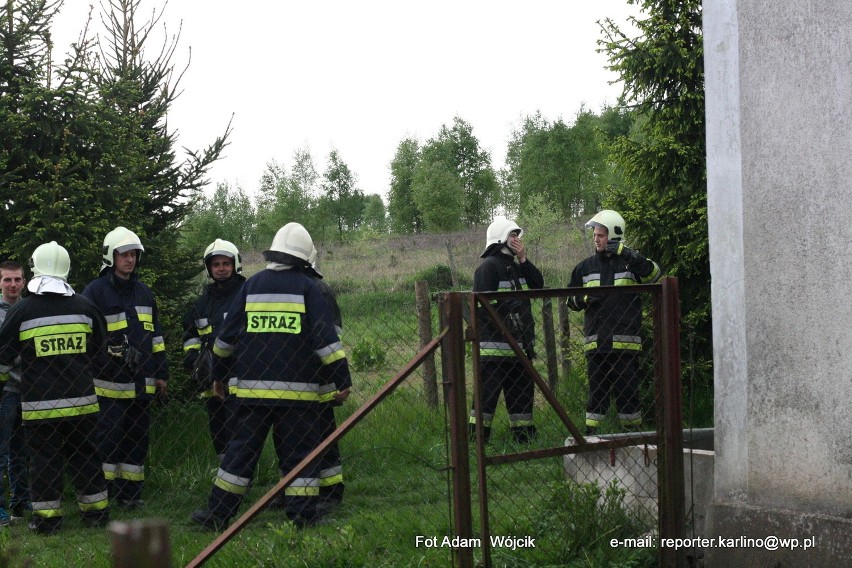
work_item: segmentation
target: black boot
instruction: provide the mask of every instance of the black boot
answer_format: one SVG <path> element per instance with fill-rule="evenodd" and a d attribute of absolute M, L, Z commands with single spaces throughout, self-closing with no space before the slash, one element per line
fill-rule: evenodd
<path fill-rule="evenodd" d="M 520 426 L 512 427 L 511 430 L 514 436 L 516 442 L 523 444 L 529 444 L 537 435 L 537 428 L 533 425 L 528 425 L 526 426 Z"/>
<path fill-rule="evenodd" d="M 104 510 L 96 511 L 88 511 L 81 514 L 81 520 L 83 525 L 89 528 L 101 528 L 107 526 L 110 520 L 110 513 L 108 508 Z"/>
<path fill-rule="evenodd" d="M 469 439 L 471 443 L 476 443 L 476 428 L 474 424 L 469 424 Z M 485 426 L 487 427 L 483 427 L 483 440 L 486 444 L 489 442 L 491 433 L 491 427 Z"/>

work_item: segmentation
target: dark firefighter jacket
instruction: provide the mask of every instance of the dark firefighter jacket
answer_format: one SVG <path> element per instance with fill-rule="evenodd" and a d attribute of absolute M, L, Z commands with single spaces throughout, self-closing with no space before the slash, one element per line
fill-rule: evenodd
<path fill-rule="evenodd" d="M 100 309 L 107 321 L 108 345 L 115 351 L 121 349 L 125 356 L 120 371 L 95 383 L 97 395 L 110 398 L 152 397 L 156 391 L 155 380 L 168 380 L 168 370 L 163 336 L 155 300 L 150 289 L 138 280 L 135 273 L 126 281 L 116 278 L 110 270 L 88 284 L 82 293 Z"/>
<path fill-rule="evenodd" d="M 223 282 L 213 282 L 207 285 L 203 294 L 197 299 L 192 308 L 183 318 L 183 338 L 184 366 L 193 372 L 197 389 L 203 396 L 213 396 L 212 387 L 212 359 L 208 359 L 212 351 L 215 334 L 221 330 L 226 314 L 233 299 L 246 279 L 241 275 L 237 274 Z"/>
<path fill-rule="evenodd" d="M 641 339 L 640 335 L 642 310 L 641 297 L 637 294 L 621 294 L 595 295 L 592 289 L 587 295 L 569 297 L 566 302 L 567 306 L 576 311 L 585 309 L 584 326 L 584 349 L 585 353 L 619 351 L 641 351 Z M 591 288 L 602 286 L 623 286 L 656 282 L 661 276 L 660 268 L 656 263 L 637 254 L 638 258 L 632 265 L 628 265 L 622 256 L 610 255 L 602 251 L 593 255 L 580 262 L 574 269 L 568 286 Z"/>
<path fill-rule="evenodd" d="M 483 259 L 474 274 L 473 291 L 478 292 L 522 290 L 543 288 L 544 281 L 541 273 L 531 261 L 517 263 L 514 256 L 500 252 L 495 252 Z M 533 317 L 529 300 L 516 299 L 492 300 L 491 305 L 497 312 L 508 329 L 526 352 L 531 356 L 535 338 Z M 480 353 L 481 357 L 512 357 L 516 356 L 506 338 L 491 320 L 483 307 L 478 307 L 478 315 L 480 326 L 479 335 Z"/>
<path fill-rule="evenodd" d="M 94 383 L 102 369 L 109 368 L 105 347 L 107 337 L 106 324 L 102 315 L 90 301 L 78 294 L 70 296 L 45 294 L 28 296 L 16 303 L 9 311 L 0 334 L 0 380 L 5 380 L 15 357 L 21 356 L 21 372 L 22 419 L 26 421 L 64 419 L 98 412 L 99 408 Z"/>
<path fill-rule="evenodd" d="M 214 368 L 215 379 L 222 381 L 229 372 L 226 360 L 234 358 L 233 374 L 238 377 L 236 395 L 243 402 L 270 405 L 302 405 L 329 401 L 333 392 L 351 387 L 348 363 L 329 308 L 314 280 L 297 269 L 279 270 L 265 269 L 248 279 L 237 294 L 229 310 L 222 330 L 216 337 L 213 351 L 217 358 Z"/>

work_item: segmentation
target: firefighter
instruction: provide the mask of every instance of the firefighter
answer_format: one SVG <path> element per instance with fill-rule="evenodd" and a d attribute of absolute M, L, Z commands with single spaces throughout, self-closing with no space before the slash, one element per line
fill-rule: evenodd
<path fill-rule="evenodd" d="M 74 486 L 83 523 L 92 527 L 104 527 L 109 520 L 109 504 L 107 490 L 94 442 L 99 406 L 93 383 L 97 374 L 109 364 L 105 359 L 106 323 L 102 315 L 89 300 L 77 294 L 66 282 L 70 267 L 69 253 L 54 241 L 37 247 L 31 258 L 33 278 L 28 285 L 30 295 L 16 303 L 9 311 L 0 334 L 0 379 L 6 378 L 16 357 L 20 356 L 21 368 L 22 417 L 30 460 L 30 493 L 32 512 L 29 528 L 37 533 L 52 534 L 59 530 L 63 521 L 62 498 L 66 470 Z"/>
<path fill-rule="evenodd" d="M 168 374 L 165 349 L 156 301 L 150 289 L 138 279 L 136 272 L 144 249 L 139 236 L 121 225 L 106 235 L 103 244 L 101 274 L 82 291 L 103 313 L 107 321 L 108 351 L 119 367 L 114 374 L 95 383 L 101 409 L 98 427 L 99 445 L 104 475 L 109 484 L 111 495 L 120 506 L 133 509 L 143 505 L 142 492 L 145 476 L 145 462 L 149 448 L 150 406 L 155 397 L 165 397 Z"/>
<path fill-rule="evenodd" d="M 501 391 L 504 395 L 512 434 L 518 443 L 527 443 L 537 434 L 533 420 L 534 384 L 512 348 L 481 306 L 478 319 L 480 323 L 479 335 L 482 426 L 486 443 L 490 438 L 492 423 Z M 482 260 L 474 274 L 473 291 L 480 292 L 539 289 L 545 285 L 542 274 L 528 258 L 521 238 L 523 231 L 515 222 L 505 219 L 497 219 L 487 228 L 485 249 L 481 256 Z M 529 300 L 508 299 L 491 302 L 504 323 L 530 359 L 534 357 L 534 322 Z M 470 436 L 474 437 L 476 420 L 475 408 L 470 413 Z"/>
<path fill-rule="evenodd" d="M 615 397 L 618 419 L 623 430 L 639 430 L 642 420 L 639 392 L 640 385 L 638 356 L 642 347 L 640 334 L 642 311 L 641 297 L 637 294 L 595 295 L 593 289 L 600 286 L 621 286 L 656 282 L 662 274 L 658 265 L 625 245 L 625 221 L 617 211 L 603 209 L 585 224 L 586 228 L 592 229 L 595 254 L 583 260 L 574 268 L 568 286 L 589 288 L 588 294 L 567 297 L 566 303 L 569 308 L 576 311 L 584 310 L 584 351 L 586 356 L 589 387 L 586 417 L 586 430 L 589 435 L 596 435 L 609 407 L 611 395 Z"/>
<path fill-rule="evenodd" d="M 267 267 L 247 280 L 233 301 L 224 325 L 214 344 L 216 389 L 222 394 L 227 359 L 235 357 L 238 405 L 237 428 L 215 479 L 206 510 L 196 510 L 190 517 L 205 528 L 217 530 L 227 525 L 237 512 L 250 484 L 267 435 L 271 428 L 281 471 L 288 472 L 321 443 L 324 430 L 320 416 L 322 402 L 329 392 L 338 391 L 333 400 L 340 404 L 349 396 L 351 383 L 348 363 L 334 325 L 331 312 L 314 280 L 299 270 L 308 263 L 313 246 L 309 233 L 299 223 L 289 223 L 277 231 L 269 251 L 264 251 Z M 284 509 L 287 517 L 299 527 L 311 525 L 319 519 L 319 460 L 315 460 L 284 492 Z"/>
<path fill-rule="evenodd" d="M 209 427 L 214 449 L 220 463 L 224 455 L 227 444 L 232 437 L 236 403 L 236 397 L 229 391 L 236 388 L 236 377 L 230 377 L 223 401 L 213 392 L 212 367 L 212 351 L 214 335 L 220 330 L 230 304 L 245 280 L 241 274 L 242 270 L 240 254 L 234 243 L 221 239 L 217 239 L 204 250 L 203 261 L 211 282 L 183 319 L 184 335 L 184 365 L 192 374 L 201 397 L 205 399 Z"/>
<path fill-rule="evenodd" d="M 323 455 L 320 462 L 319 485 L 319 507 L 321 511 L 329 511 L 341 504 L 345 487 L 339 443 L 335 441 Z M 308 264 L 299 267 L 304 273 L 313 278 L 332 313 L 333 319 L 338 336 L 342 336 L 342 315 L 333 290 L 325 281 L 316 266 L 317 251 L 314 246 Z M 322 404 L 320 412 L 320 419 L 323 424 L 322 438 L 324 439 L 333 433 L 337 426 L 334 408 L 340 405 L 335 398 L 338 393 L 333 383 L 327 385 L 322 397 Z M 274 508 L 284 508 L 284 496 L 277 496 L 269 505 Z M 281 472 L 282 476 L 287 472 Z"/>

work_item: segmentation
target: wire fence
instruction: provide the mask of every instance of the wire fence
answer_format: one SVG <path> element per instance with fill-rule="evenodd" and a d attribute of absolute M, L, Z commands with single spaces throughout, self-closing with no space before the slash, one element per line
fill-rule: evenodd
<path fill-rule="evenodd" d="M 487 308 L 493 296 L 463 294 L 462 311 L 449 313 L 444 295 L 432 303 L 421 287 L 418 310 L 413 295 L 377 290 L 353 303 L 345 294 L 339 297 L 344 317 L 341 333 L 330 316 L 306 317 L 321 312 L 313 289 L 247 290 L 242 304 L 230 312 L 246 318 L 241 334 L 223 337 L 209 372 L 231 380 L 225 401 L 207 395 L 160 405 L 141 373 L 124 398 L 109 399 L 94 389 L 95 379 L 118 376 L 125 358 L 105 359 L 97 352 L 108 340 L 93 331 L 56 332 L 56 322 L 35 316 L 15 332 L 23 338 L 53 338 L 54 356 L 22 356 L 23 447 L 30 448 L 27 496 L 6 548 L 43 566 L 59 562 L 106 567 L 129 555 L 119 553 L 127 538 L 109 539 L 138 520 L 160 519 L 168 528 L 170 562 L 174 565 L 247 566 L 335 566 L 556 565 L 603 538 L 638 538 L 670 522 L 670 532 L 684 519 L 660 519 L 659 507 L 680 501 L 670 473 L 657 473 L 678 449 L 669 428 L 674 394 L 661 389 L 661 377 L 670 377 L 677 347 L 666 336 L 677 317 L 666 316 L 659 285 L 632 289 L 642 326 L 629 339 L 600 336 L 593 348 L 581 314 L 565 310 L 566 289 L 518 293 L 530 306 L 537 341 L 531 346 L 502 323 L 511 362 L 490 360 L 477 340 L 482 318 L 503 319 Z M 32 520 L 66 536 L 45 547 L 40 536 L 25 529 Z M 56 392 L 37 394 L 30 377 L 43 377 L 45 360 Z M 334 396 L 348 386 L 338 353 L 346 353 L 354 390 L 342 404 Z M 606 340 L 630 345 L 609 361 L 599 351 Z M 119 459 L 107 459 L 101 450 L 104 440 L 129 451 Z M 601 300 L 629 297 L 624 290 L 600 289 Z M 90 359 L 84 369 L 63 362 L 82 353 Z M 463 329 L 449 348 L 449 323 Z M 500 388 L 483 386 L 483 376 L 499 379 Z M 117 520 L 112 532 L 91 530 Z M 162 545 L 163 533 L 149 532 Z M 226 445 L 214 443 L 225 431 Z M 127 486 L 140 491 L 128 499 Z"/>

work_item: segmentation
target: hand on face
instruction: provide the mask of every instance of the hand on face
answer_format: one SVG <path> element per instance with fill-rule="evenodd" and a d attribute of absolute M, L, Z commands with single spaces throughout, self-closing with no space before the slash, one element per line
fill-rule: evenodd
<path fill-rule="evenodd" d="M 524 244 L 519 237 L 515 234 L 511 234 L 508 240 L 507 245 L 512 251 L 514 251 L 520 262 L 526 262 L 525 248 Z"/>

